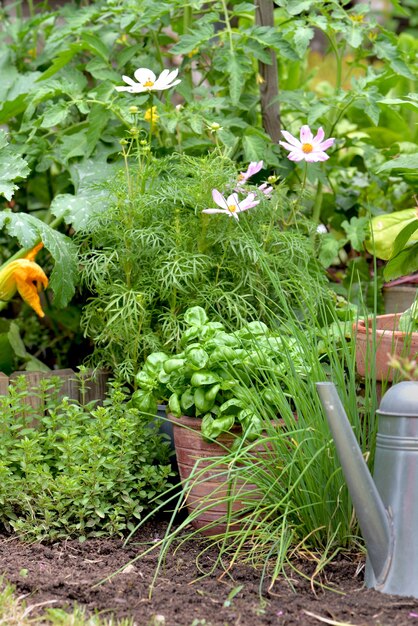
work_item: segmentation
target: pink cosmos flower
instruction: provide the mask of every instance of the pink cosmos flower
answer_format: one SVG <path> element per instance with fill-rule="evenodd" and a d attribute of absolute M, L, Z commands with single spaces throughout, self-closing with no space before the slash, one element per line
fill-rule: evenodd
<path fill-rule="evenodd" d="M 290 133 L 286 131 L 280 131 L 288 142 L 281 141 L 279 142 L 285 149 L 290 151 L 287 158 L 292 161 L 300 161 L 304 160 L 308 162 L 326 161 L 330 157 L 324 152 L 334 144 L 335 138 L 330 138 L 323 141 L 325 135 L 322 127 L 318 129 L 317 135 L 314 137 L 308 125 L 303 125 L 300 131 L 300 141 Z"/>
<path fill-rule="evenodd" d="M 201 212 L 211 214 L 218 213 L 222 213 L 239 220 L 238 214 L 251 208 L 259 204 L 259 201 L 255 200 L 255 194 L 251 193 L 241 201 L 239 201 L 238 194 L 234 193 L 225 198 L 218 190 L 214 189 L 212 191 L 212 195 L 214 202 L 221 208 L 211 208 L 205 209 Z"/>
<path fill-rule="evenodd" d="M 250 162 L 249 166 L 245 172 L 240 172 L 238 179 L 239 183 L 243 184 L 244 183 L 251 177 L 260 171 L 263 167 L 263 162 L 262 160 L 258 162 Z"/>
<path fill-rule="evenodd" d="M 265 182 L 259 186 L 258 189 L 260 191 L 264 194 L 266 195 L 270 195 L 273 191 L 273 187 L 268 185 L 269 184 Z"/>

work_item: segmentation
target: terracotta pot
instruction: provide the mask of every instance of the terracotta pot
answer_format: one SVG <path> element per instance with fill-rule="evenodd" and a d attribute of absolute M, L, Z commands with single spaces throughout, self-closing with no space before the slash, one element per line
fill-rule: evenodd
<path fill-rule="evenodd" d="M 353 327 L 356 344 L 356 364 L 358 373 L 362 376 L 371 375 L 373 362 L 375 366 L 375 380 L 392 382 L 398 371 L 389 367 L 388 363 L 391 355 L 399 357 L 407 357 L 414 358 L 418 352 L 418 332 L 408 333 L 397 330 L 400 313 L 376 316 L 375 354 L 373 354 L 373 326 L 372 319 L 358 321 Z"/>
<path fill-rule="evenodd" d="M 228 504 L 224 499 L 230 492 L 226 473 L 228 465 L 220 463 L 210 468 L 214 461 L 204 460 L 215 457 L 223 457 L 226 453 L 225 448 L 229 449 L 238 435 L 242 432 L 240 427 L 234 427 L 231 432 L 220 435 L 215 442 L 208 442 L 203 439 L 201 433 L 201 419 L 183 416 L 179 418 L 168 415 L 173 424 L 174 439 L 178 466 L 181 481 L 186 488 L 186 502 L 189 513 L 195 512 L 201 508 L 205 509 L 190 521 L 192 526 L 206 535 L 222 534 L 226 529 L 225 516 L 228 510 Z M 233 489 L 238 494 L 231 507 L 235 511 L 240 511 L 246 506 L 239 496 L 241 489 L 247 502 L 256 486 L 242 481 L 234 480 Z M 265 454 L 268 444 L 253 447 L 255 455 Z M 187 481 L 194 470 L 197 479 Z M 239 524 L 235 523 L 228 528 L 238 529 Z M 215 521 L 225 518 L 217 524 Z M 203 469 L 209 467 L 208 471 Z"/>
<path fill-rule="evenodd" d="M 418 286 L 417 284 L 407 284 L 393 285 L 388 284 L 383 287 L 383 294 L 386 314 L 396 313 L 400 313 L 406 310 L 412 305 L 417 294 Z"/>

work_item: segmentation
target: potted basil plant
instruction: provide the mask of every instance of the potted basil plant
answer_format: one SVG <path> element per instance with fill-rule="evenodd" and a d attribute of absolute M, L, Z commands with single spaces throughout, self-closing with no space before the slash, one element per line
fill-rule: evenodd
<path fill-rule="evenodd" d="M 254 440 L 263 430 L 263 422 L 254 406 L 260 406 L 260 397 L 269 407 L 269 414 L 274 414 L 274 392 L 270 388 L 269 371 L 286 380 L 282 356 L 284 350 L 293 354 L 293 366 L 307 369 L 294 339 L 269 330 L 264 323 L 256 321 L 247 323 L 239 330 L 227 332 L 222 323 L 209 320 L 204 309 L 197 306 L 187 310 L 184 316 L 185 327 L 181 339 L 182 352 L 172 355 L 161 352 L 155 352 L 149 355 L 143 367 L 136 376 L 137 389 L 132 396 L 132 404 L 140 410 L 154 414 L 159 403 L 167 401 L 169 414 L 178 420 L 182 416 L 199 419 L 199 429 L 205 439 L 213 440 L 239 426 L 246 438 Z"/>
<path fill-rule="evenodd" d="M 275 399 L 277 392 L 269 379 L 269 372 L 274 372 L 275 381 L 281 377 L 284 385 L 286 373 L 281 355 L 285 352 L 293 355 L 293 367 L 306 369 L 302 354 L 293 338 L 280 335 L 269 330 L 264 323 L 253 320 L 234 332 L 227 332 L 222 323 L 209 320 L 204 308 L 196 306 L 187 310 L 184 316 L 185 325 L 181 338 L 181 352 L 173 355 L 157 352 L 150 354 L 136 378 L 138 388 L 132 395 L 132 404 L 142 411 L 154 413 L 159 402 L 168 402 L 168 417 L 172 421 L 177 461 L 183 485 L 188 481 L 199 459 L 224 455 L 226 449 L 241 443 L 243 438 L 256 441 L 265 427 L 265 420 L 260 417 L 260 402 L 266 406 L 266 416 L 273 418 L 277 414 Z M 211 489 L 219 499 L 192 520 L 192 524 L 207 534 L 223 531 L 223 525 L 211 523 L 225 513 L 225 504 L 219 496 L 223 488 L 219 483 L 225 480 L 225 472 L 220 466 L 195 482 L 186 495 L 189 511 L 195 509 L 210 496 Z M 266 453 L 266 447 L 258 451 L 259 444 L 254 443 L 255 452 Z M 282 428 L 282 422 L 277 418 L 277 427 Z M 216 473 L 222 474 L 217 483 Z M 241 506 L 238 500 L 234 505 Z"/>

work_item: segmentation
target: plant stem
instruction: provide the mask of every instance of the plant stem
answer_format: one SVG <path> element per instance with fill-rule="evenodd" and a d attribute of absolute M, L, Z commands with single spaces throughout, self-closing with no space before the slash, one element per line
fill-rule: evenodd
<path fill-rule="evenodd" d="M 192 25 L 193 14 L 193 10 L 191 6 L 187 4 L 184 8 L 183 17 L 183 35 L 184 33 L 185 35 Z"/>
<path fill-rule="evenodd" d="M 319 224 L 321 212 L 322 205 L 323 191 L 323 185 L 321 181 L 319 179 L 318 183 L 316 196 L 312 212 L 312 220 L 317 224 Z"/>
<path fill-rule="evenodd" d="M 228 8 L 226 2 L 226 0 L 221 0 L 221 2 L 223 9 L 225 21 L 225 24 L 229 39 L 230 50 L 233 55 L 234 53 L 233 36 L 233 32 L 231 26 L 229 18 Z"/>

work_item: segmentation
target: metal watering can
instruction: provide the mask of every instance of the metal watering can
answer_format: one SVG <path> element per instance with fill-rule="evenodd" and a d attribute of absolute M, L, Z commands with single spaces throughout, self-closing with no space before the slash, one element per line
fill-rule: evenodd
<path fill-rule="evenodd" d="M 333 383 L 323 382 L 315 384 L 327 418 L 368 552 L 365 575 L 365 585 L 385 593 L 418 598 L 418 382 L 409 381 L 400 383 L 390 388 L 383 397 L 377 414 L 379 419 L 373 480 Z"/>

